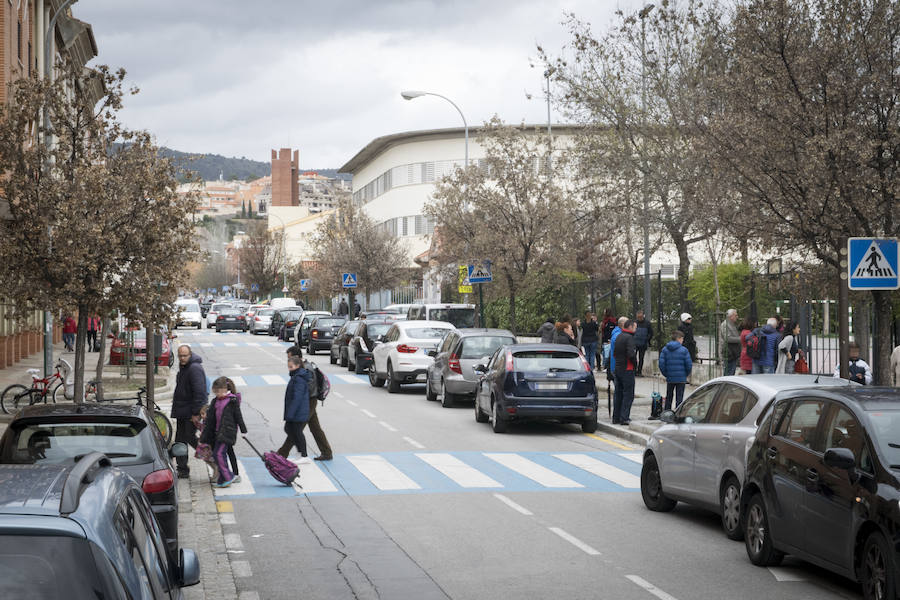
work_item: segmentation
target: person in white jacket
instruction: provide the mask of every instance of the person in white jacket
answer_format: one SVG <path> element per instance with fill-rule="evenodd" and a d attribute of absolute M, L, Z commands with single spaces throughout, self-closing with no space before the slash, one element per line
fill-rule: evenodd
<path fill-rule="evenodd" d="M 849 380 L 864 385 L 871 385 L 873 378 L 871 367 L 866 362 L 859 358 L 860 348 L 856 342 L 850 342 L 849 347 Z M 835 366 L 833 377 L 840 378 L 840 365 Z"/>
<path fill-rule="evenodd" d="M 791 321 L 788 329 L 778 346 L 778 361 L 775 373 L 789 374 L 793 374 L 797 358 L 800 351 L 798 343 L 800 328 L 799 323 Z"/>

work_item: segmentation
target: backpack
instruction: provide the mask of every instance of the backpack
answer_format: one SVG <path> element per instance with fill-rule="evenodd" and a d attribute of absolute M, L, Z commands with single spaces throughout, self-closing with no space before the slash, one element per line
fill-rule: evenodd
<path fill-rule="evenodd" d="M 759 327 L 745 337 L 747 354 L 751 359 L 760 359 L 763 354 L 766 342 L 766 336 Z"/>
<path fill-rule="evenodd" d="M 330 391 L 331 386 L 328 377 L 319 369 L 315 367 L 314 372 L 316 377 L 317 389 L 317 397 L 323 404 Z"/>

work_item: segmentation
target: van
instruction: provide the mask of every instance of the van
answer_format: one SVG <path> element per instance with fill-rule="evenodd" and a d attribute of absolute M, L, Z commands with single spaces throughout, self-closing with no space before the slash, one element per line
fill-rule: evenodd
<path fill-rule="evenodd" d="M 412 304 L 407 311 L 407 320 L 425 320 L 449 322 L 458 328 L 470 328 L 475 327 L 475 304 Z"/>
<path fill-rule="evenodd" d="M 293 298 L 287 297 L 272 298 L 268 306 L 277 310 L 277 309 L 288 308 L 292 307 L 297 306 L 296 302 Z"/>
<path fill-rule="evenodd" d="M 176 328 L 181 325 L 197 326 L 195 327 L 201 330 L 203 318 L 198 300 L 192 298 L 188 299 L 184 298 L 179 298 L 175 303 L 176 312 L 175 319 L 175 324 Z"/>

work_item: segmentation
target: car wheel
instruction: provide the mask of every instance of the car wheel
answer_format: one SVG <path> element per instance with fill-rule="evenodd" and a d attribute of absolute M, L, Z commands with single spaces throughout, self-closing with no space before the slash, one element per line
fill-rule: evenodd
<path fill-rule="evenodd" d="M 197 328 L 199 330 L 203 329 L 202 328 L 202 323 L 198 323 Z"/>
<path fill-rule="evenodd" d="M 676 506 L 676 501 L 666 497 L 662 489 L 661 481 L 657 459 L 653 454 L 649 454 L 644 459 L 640 478 L 642 498 L 648 509 L 659 512 L 667 512 L 672 510 Z"/>
<path fill-rule="evenodd" d="M 450 408 L 454 406 L 455 402 L 455 396 L 451 394 L 447 391 L 445 383 L 443 379 L 441 381 L 441 403 L 442 407 L 446 408 Z"/>
<path fill-rule="evenodd" d="M 340 350 L 339 349 L 340 361 L 340 366 L 346 368 L 348 363 L 347 353 Z"/>
<path fill-rule="evenodd" d="M 593 411 L 592 416 L 587 418 L 582 421 L 581 425 L 583 433 L 587 433 L 591 434 L 596 432 L 598 425 L 598 420 L 597 416 L 596 411 Z"/>
<path fill-rule="evenodd" d="M 881 533 L 876 531 L 869 535 L 864 545 L 861 563 L 860 579 L 862 584 L 864 599 L 869 600 L 884 600 L 896 598 L 896 570 L 891 550 Z"/>
<path fill-rule="evenodd" d="M 329 353 L 329 363 L 333 365 L 337 363 L 337 360 L 334 355 L 330 350 Z"/>
<path fill-rule="evenodd" d="M 475 416 L 475 421 L 478 423 L 487 423 L 489 420 L 489 418 L 480 408 L 478 400 L 476 395 L 474 406 Z"/>
<path fill-rule="evenodd" d="M 734 475 L 727 477 L 722 487 L 720 495 L 720 507 L 722 523 L 726 536 L 730 539 L 738 541 L 742 539 L 744 534 L 740 520 L 740 484 Z"/>
<path fill-rule="evenodd" d="M 358 360 L 354 365 L 354 372 L 357 374 L 363 374 L 365 371 L 362 367 L 360 362 Z"/>
<path fill-rule="evenodd" d="M 434 393 L 431 387 L 430 380 L 430 376 L 426 380 L 426 387 L 425 394 L 426 400 L 432 402 L 437 400 L 437 394 Z"/>
<path fill-rule="evenodd" d="M 217 333 L 221 333 L 221 329 L 218 327 L 216 327 L 216 331 Z"/>
<path fill-rule="evenodd" d="M 385 380 L 379 377 L 378 376 L 375 370 L 374 360 L 373 363 L 370 367 L 368 374 L 371 387 L 372 386 L 378 388 L 382 387 L 385 383 Z"/>
<path fill-rule="evenodd" d="M 764 501 L 760 494 L 756 493 L 749 501 L 744 519 L 745 523 L 745 544 L 748 556 L 752 563 L 759 566 L 775 566 L 781 563 L 784 554 L 774 548 L 771 538 Z"/>
<path fill-rule="evenodd" d="M 508 427 L 508 423 L 500 417 L 500 403 L 496 401 L 492 403 L 492 409 L 491 420 L 492 428 L 494 433 L 505 433 Z"/>
<path fill-rule="evenodd" d="M 399 393 L 401 388 L 400 383 L 396 378 L 391 365 L 388 361 L 387 370 L 387 374 L 388 376 L 386 381 L 387 383 L 389 393 Z"/>

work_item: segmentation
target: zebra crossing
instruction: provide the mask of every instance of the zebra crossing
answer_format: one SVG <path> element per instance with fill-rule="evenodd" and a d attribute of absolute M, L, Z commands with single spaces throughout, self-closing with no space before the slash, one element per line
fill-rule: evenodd
<path fill-rule="evenodd" d="M 294 496 L 298 494 L 359 496 L 385 494 L 451 493 L 461 492 L 577 491 L 626 492 L 640 489 L 641 453 L 596 451 L 580 453 L 528 452 L 435 452 L 417 451 L 337 455 L 332 461 L 300 464 L 298 459 L 293 459 L 300 469 L 299 482 L 303 489 L 281 485 L 271 477 L 258 457 L 240 457 L 238 461 L 242 480 L 227 488 L 215 488 L 215 497 L 241 499 L 258 499 Z"/>
<path fill-rule="evenodd" d="M 282 386 L 287 385 L 289 379 L 286 374 L 268 374 L 266 375 L 229 375 L 239 390 L 249 387 L 278 386 Z M 357 375 L 349 373 L 345 374 L 337 374 L 327 373 L 331 386 L 338 385 L 369 385 L 368 377 L 365 375 Z M 207 386 L 210 390 L 215 377 L 207 375 Z"/>

